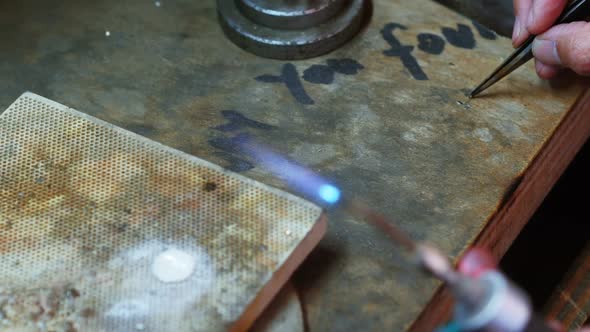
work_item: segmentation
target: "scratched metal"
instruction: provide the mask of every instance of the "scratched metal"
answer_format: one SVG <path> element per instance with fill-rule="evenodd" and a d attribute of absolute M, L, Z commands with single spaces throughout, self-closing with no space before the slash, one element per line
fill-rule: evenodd
<path fill-rule="evenodd" d="M 299 103 L 283 83 L 265 83 L 254 79 L 263 75 L 279 75 L 285 62 L 260 58 L 241 50 L 225 38 L 218 24 L 213 1 L 160 1 L 160 8 L 150 1 L 125 1 L 103 0 L 84 2 L 69 0 L 53 3 L 26 0 L 0 2 L 0 87 L 0 105 L 6 106 L 28 89 L 170 146 L 221 165 L 244 170 L 246 175 L 276 186 L 279 182 L 259 168 L 248 169 L 256 162 L 232 152 L 231 141 L 247 133 L 336 180 L 345 192 L 363 197 L 372 206 L 394 218 L 414 239 L 431 241 L 455 258 L 476 238 L 515 180 L 527 167 L 568 110 L 579 90 L 563 82 L 552 86 L 537 79 L 530 64 L 492 88 L 487 94 L 469 102 L 464 94 L 480 82 L 511 50 L 509 40 L 495 36 L 483 38 L 470 20 L 428 0 L 378 0 L 373 3 L 373 16 L 368 26 L 348 44 L 326 56 L 292 63 L 308 98 Z M 295 280 L 311 331 L 404 330 L 414 321 L 437 287 L 437 283 L 414 271 L 384 237 L 362 222 L 334 212 L 326 238 L 297 273 Z M 380 32 L 386 23 L 402 23 L 408 30 L 395 29 L 394 34 L 404 45 L 414 46 L 412 53 L 429 80 L 415 80 L 397 57 L 383 54 L 391 48 Z M 457 29 L 460 22 L 474 35 L 474 49 L 467 49 L 451 45 L 442 34 L 442 27 Z M 417 34 L 430 33 L 446 40 L 439 56 L 418 49 Z M 352 76 L 326 69 L 329 59 L 353 59 L 363 66 Z M 309 81 L 330 83 L 315 84 L 303 79 L 305 71 L 323 74 Z"/>
<path fill-rule="evenodd" d="M 0 116 L 0 311 L 0 331 L 222 331 L 238 321 L 249 304 L 292 253 L 320 217 L 321 209 L 303 200 L 226 171 L 218 167 L 139 137 L 32 94 L 25 94 Z M 186 260 L 178 271 L 169 263 L 160 268 L 162 254 Z"/>

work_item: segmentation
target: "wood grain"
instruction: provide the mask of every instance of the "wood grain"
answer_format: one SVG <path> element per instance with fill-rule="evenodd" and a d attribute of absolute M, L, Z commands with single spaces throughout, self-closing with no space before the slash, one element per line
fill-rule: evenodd
<path fill-rule="evenodd" d="M 544 309 L 545 316 L 549 320 L 555 320 L 560 322 L 565 330 L 570 331 L 576 330 L 580 328 L 586 323 L 590 317 L 590 242 L 582 251 L 571 267 L 550 298 Z"/>

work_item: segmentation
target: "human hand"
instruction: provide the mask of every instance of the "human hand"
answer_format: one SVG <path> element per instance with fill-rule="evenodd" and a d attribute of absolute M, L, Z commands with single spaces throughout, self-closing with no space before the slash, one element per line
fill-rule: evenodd
<path fill-rule="evenodd" d="M 537 36 L 533 44 L 533 53 L 535 57 L 535 66 L 537 73 L 541 78 L 548 79 L 554 77 L 561 68 L 569 68 L 581 75 L 590 76 L 590 23 L 584 22 L 577 22 L 550 27 L 560 16 L 569 0 L 514 0 L 514 7 L 516 16 L 512 40 L 515 48 L 521 44 L 532 34 Z"/>

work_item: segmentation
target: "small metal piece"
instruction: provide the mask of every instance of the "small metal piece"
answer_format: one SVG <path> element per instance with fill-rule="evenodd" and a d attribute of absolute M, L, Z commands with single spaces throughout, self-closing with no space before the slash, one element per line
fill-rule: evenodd
<path fill-rule="evenodd" d="M 484 81 L 470 93 L 469 97 L 472 98 L 474 97 L 524 64 L 533 58 L 532 45 L 536 36 L 531 36 L 512 54 Z M 590 0 L 575 0 L 569 5 L 555 24 L 562 24 L 585 19 L 590 13 Z"/>
<path fill-rule="evenodd" d="M 318 0 L 314 1 L 298 0 L 281 1 L 259 0 L 216 0 L 220 23 L 227 37 L 237 45 L 246 50 L 263 57 L 287 60 L 310 58 L 332 51 L 353 37 L 360 29 L 365 11 L 365 4 L 367 0 Z"/>

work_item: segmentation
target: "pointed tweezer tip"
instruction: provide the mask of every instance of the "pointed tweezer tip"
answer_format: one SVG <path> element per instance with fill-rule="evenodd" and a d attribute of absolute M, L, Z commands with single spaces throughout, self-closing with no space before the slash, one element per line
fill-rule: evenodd
<path fill-rule="evenodd" d="M 468 94 L 469 99 L 470 98 L 471 99 L 477 96 L 482 90 L 479 88 L 477 88 L 473 90 Z"/>

